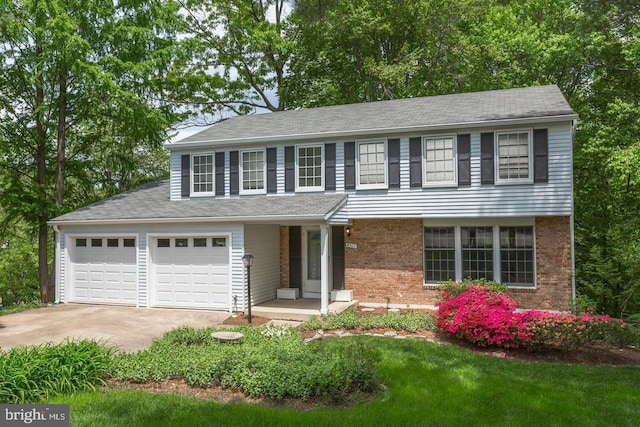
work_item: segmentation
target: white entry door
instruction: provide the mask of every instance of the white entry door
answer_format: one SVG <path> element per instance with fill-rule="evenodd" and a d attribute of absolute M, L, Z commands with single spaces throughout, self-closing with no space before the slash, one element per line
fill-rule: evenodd
<path fill-rule="evenodd" d="M 320 229 L 311 228 L 313 229 L 304 229 L 302 242 L 303 254 L 303 298 L 321 298 L 321 236 Z"/>

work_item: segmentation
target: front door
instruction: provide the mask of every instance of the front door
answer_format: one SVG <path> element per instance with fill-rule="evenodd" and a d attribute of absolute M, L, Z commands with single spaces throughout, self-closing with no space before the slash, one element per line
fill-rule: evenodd
<path fill-rule="evenodd" d="M 303 252 L 303 298 L 321 298 L 321 238 L 320 229 L 312 229 L 304 229 L 302 246 Z"/>

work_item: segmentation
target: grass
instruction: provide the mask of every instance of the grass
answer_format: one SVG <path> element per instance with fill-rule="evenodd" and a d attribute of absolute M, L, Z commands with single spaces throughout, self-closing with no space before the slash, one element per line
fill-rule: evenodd
<path fill-rule="evenodd" d="M 33 309 L 47 306 L 47 304 L 36 301 L 33 302 L 17 304 L 13 305 L 5 306 L 0 310 L 0 316 L 12 314 Z"/>
<path fill-rule="evenodd" d="M 561 426 L 565 425 L 596 426 L 607 425 L 634 426 L 640 418 L 640 368 L 578 366 L 534 363 L 488 357 L 462 348 L 435 344 L 420 340 L 361 337 L 327 339 L 310 344 L 326 351 L 338 351 L 354 344 L 366 346 L 381 356 L 376 368 L 379 380 L 389 388 L 385 398 L 366 404 L 359 404 L 346 409 L 324 408 L 307 411 L 247 404 L 224 404 L 181 396 L 149 394 L 145 392 L 116 390 L 97 392 L 86 392 L 58 398 L 49 403 L 69 403 L 71 407 L 71 422 L 73 426 L 191 426 L 204 425 L 227 426 L 260 426 L 267 425 L 290 426 L 466 426 Z"/>

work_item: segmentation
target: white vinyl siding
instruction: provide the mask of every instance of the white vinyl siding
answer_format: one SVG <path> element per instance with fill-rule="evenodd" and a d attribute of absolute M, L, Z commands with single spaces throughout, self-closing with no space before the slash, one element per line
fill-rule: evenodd
<path fill-rule="evenodd" d="M 524 131 L 519 131 L 499 132 L 495 134 L 496 142 L 495 158 L 496 164 L 496 183 L 514 183 L 533 182 L 533 158 L 532 135 L 531 129 Z"/>
<path fill-rule="evenodd" d="M 572 122 L 540 122 L 534 127 L 548 129 L 548 183 L 538 183 L 519 181 L 519 185 L 501 185 L 481 184 L 480 132 L 512 133 L 512 128 L 500 127 L 470 128 L 451 133 L 461 133 L 470 134 L 470 164 L 471 186 L 426 186 L 420 189 L 410 187 L 409 166 L 409 139 L 417 134 L 389 134 L 388 138 L 400 138 L 400 188 L 392 191 L 363 189 L 349 190 L 347 209 L 350 219 L 369 218 L 447 218 L 549 216 L 571 216 L 573 211 L 572 152 Z M 327 143 L 336 142 L 336 192 L 345 192 L 344 157 L 344 141 L 350 141 L 346 139 L 328 139 Z M 180 156 L 184 151 L 171 154 L 171 200 L 180 200 Z M 282 143 L 277 146 L 277 172 L 278 194 L 284 194 L 284 147 L 289 144 Z M 229 194 L 229 147 L 219 147 L 225 154 L 225 194 Z M 297 187 L 295 191 L 306 191 Z M 323 191 L 319 188 L 312 191 Z"/>
<path fill-rule="evenodd" d="M 471 135 L 471 186 L 460 187 L 426 188 L 418 190 L 409 187 L 409 137 L 401 137 L 401 191 L 371 191 L 350 193 L 347 207 L 350 219 L 381 218 L 472 218 L 544 216 L 571 216 L 573 211 L 572 156 L 572 132 L 571 123 L 542 123 L 538 127 L 548 128 L 548 149 L 549 183 L 521 185 L 493 185 L 481 184 L 480 145 L 480 133 L 494 130 L 485 128 L 464 130 Z"/>
<path fill-rule="evenodd" d="M 240 181 L 241 179 L 240 190 L 240 194 L 262 194 L 266 193 L 266 176 L 265 149 L 260 150 L 242 151 L 240 153 Z"/>
<path fill-rule="evenodd" d="M 357 184 L 356 188 L 361 189 L 366 189 L 387 188 L 387 166 L 386 145 L 385 141 L 363 141 L 357 143 L 356 163 L 357 167 L 356 174 L 357 180 Z"/>
<path fill-rule="evenodd" d="M 451 134 L 447 136 L 433 136 L 423 138 L 423 159 L 424 163 L 423 170 L 423 182 L 425 186 L 437 186 L 456 185 L 457 181 L 457 173 L 456 140 Z"/>
<path fill-rule="evenodd" d="M 255 259 L 251 269 L 251 291 L 253 304 L 259 304 L 276 298 L 276 290 L 279 286 L 280 282 L 280 229 L 279 225 L 262 225 L 248 224 L 244 226 L 245 240 L 245 251 L 254 255 Z"/>

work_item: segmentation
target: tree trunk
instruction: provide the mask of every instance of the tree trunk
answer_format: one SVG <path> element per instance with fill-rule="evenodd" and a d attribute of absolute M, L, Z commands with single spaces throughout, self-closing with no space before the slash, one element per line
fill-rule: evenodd
<path fill-rule="evenodd" d="M 44 91 L 45 83 L 43 70 L 39 70 L 36 80 L 36 88 L 35 107 L 36 141 L 37 151 L 36 155 L 37 175 L 37 181 L 40 188 L 40 193 L 38 223 L 38 257 L 39 279 L 40 296 L 41 302 L 50 302 L 54 296 L 50 291 L 48 261 L 48 215 L 46 187 L 47 187 L 47 164 L 46 129 L 44 123 L 44 118 L 45 98 Z M 36 37 L 35 42 L 35 48 L 36 58 L 42 59 L 44 55 L 43 42 L 40 37 Z M 36 26 L 40 27 L 44 27 L 43 17 L 41 13 L 36 18 Z"/>

